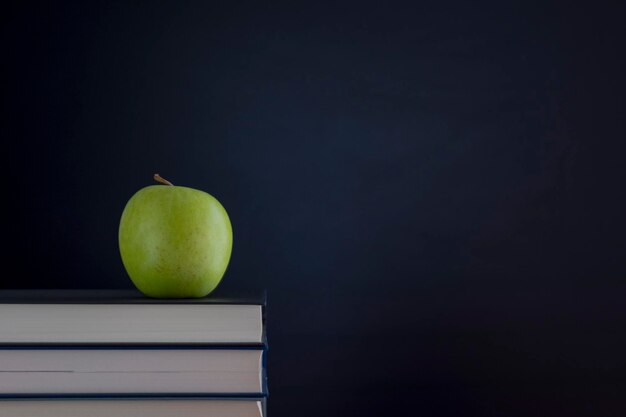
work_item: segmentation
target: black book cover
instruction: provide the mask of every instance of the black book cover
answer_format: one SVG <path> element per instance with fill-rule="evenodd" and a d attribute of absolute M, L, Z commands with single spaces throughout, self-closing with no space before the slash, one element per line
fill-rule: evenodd
<path fill-rule="evenodd" d="M 147 297 L 137 290 L 99 289 L 89 290 L 74 289 L 58 290 L 32 290 L 13 289 L 9 290 L 0 290 L 0 304 L 219 304 L 242 305 L 266 305 L 266 291 L 253 293 L 224 294 L 217 292 L 202 298 L 158 299 Z"/>

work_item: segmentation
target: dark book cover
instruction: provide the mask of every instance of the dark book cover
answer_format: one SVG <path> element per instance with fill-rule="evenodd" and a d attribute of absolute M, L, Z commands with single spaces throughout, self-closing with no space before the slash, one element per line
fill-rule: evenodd
<path fill-rule="evenodd" d="M 266 305 L 267 296 L 265 291 L 259 292 L 245 292 L 232 294 L 217 292 L 201 298 L 159 299 L 147 297 L 137 290 L 102 289 L 86 290 L 79 289 L 51 290 L 46 289 L 40 290 L 10 289 L 12 290 L 0 290 L 0 304 L 219 304 L 242 305 Z"/>

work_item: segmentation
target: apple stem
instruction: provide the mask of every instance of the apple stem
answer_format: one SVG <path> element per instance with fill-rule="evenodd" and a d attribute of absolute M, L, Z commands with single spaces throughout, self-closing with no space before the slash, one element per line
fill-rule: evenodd
<path fill-rule="evenodd" d="M 157 173 L 152 177 L 156 180 L 156 181 L 166 185 L 173 186 L 174 184 L 167 180 L 163 178 Z"/>

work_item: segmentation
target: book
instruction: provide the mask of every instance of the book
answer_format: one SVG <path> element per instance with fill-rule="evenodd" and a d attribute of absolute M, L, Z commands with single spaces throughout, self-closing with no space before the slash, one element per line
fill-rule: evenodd
<path fill-rule="evenodd" d="M 130 417 L 182 415 L 189 416 L 265 416 L 267 394 L 265 316 L 266 294 L 243 297 L 209 297 L 198 299 L 150 299 L 135 291 L 113 290 L 42 290 L 1 290 L 0 295 L 0 416 L 60 417 L 125 415 Z"/>
<path fill-rule="evenodd" d="M 196 299 L 151 299 L 134 290 L 0 290 L 0 345 L 18 345 L 93 344 L 102 345 L 131 344 L 135 345 L 202 344 L 230 344 L 260 346 L 265 345 L 264 318 L 265 294 L 242 297 L 208 297 Z"/>
<path fill-rule="evenodd" d="M 75 348 L 6 348 L 0 348 L 0 396 L 88 395 L 93 394 L 120 395 L 178 395 L 252 395 L 261 396 L 266 395 L 263 356 L 265 350 L 257 348 L 238 349 L 182 348 Z"/>
<path fill-rule="evenodd" d="M 265 399 L 236 399 L 176 398 L 85 398 L 76 399 L 56 398 L 54 399 L 6 399 L 0 400 L 0 417 L 109 417 L 113 416 L 136 417 L 170 417 L 174 416 L 197 417 L 265 417 Z"/>

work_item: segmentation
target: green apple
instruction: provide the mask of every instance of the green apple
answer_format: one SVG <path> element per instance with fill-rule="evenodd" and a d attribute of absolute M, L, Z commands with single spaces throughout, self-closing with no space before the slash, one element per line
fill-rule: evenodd
<path fill-rule="evenodd" d="M 121 217 L 119 231 L 119 245 L 121 257 L 125 268 L 132 281 L 141 292 L 150 297 L 159 298 L 196 298 L 205 296 L 215 289 L 224 275 L 230 259 L 233 241 L 231 224 L 227 213 L 217 199 L 205 192 L 191 188 L 174 185 L 155 174 L 154 178 L 164 185 L 154 185 L 145 187 L 132 196 L 126 205 Z"/>

